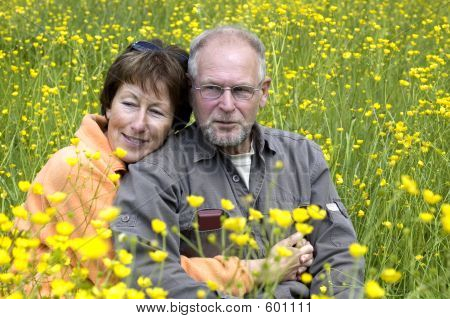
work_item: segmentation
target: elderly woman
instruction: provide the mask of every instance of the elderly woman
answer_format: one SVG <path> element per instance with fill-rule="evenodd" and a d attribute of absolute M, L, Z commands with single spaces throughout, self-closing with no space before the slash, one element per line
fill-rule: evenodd
<path fill-rule="evenodd" d="M 101 96 L 101 115 L 85 115 L 70 147 L 63 148 L 53 155 L 38 174 L 27 197 L 25 207 L 31 214 L 42 212 L 51 216 L 52 220 L 43 226 L 22 224 L 21 228 L 30 228 L 39 233 L 44 253 L 59 246 L 58 235 L 69 235 L 73 238 L 104 238 L 107 245 L 112 246 L 108 239 L 110 232 L 106 225 L 99 223 L 101 212 L 111 206 L 121 177 L 127 172 L 127 164 L 133 163 L 162 146 L 167 136 L 184 127 L 189 120 L 191 109 L 187 102 L 187 84 L 186 73 L 188 56 L 186 52 L 175 46 L 166 46 L 158 39 L 150 42 L 139 41 L 129 46 L 115 61 L 109 69 Z M 223 287 L 230 287 L 230 281 L 240 284 L 229 290 L 236 294 L 244 292 L 252 287 L 253 280 L 245 264 L 235 257 L 225 259 L 219 256 L 213 258 L 188 258 L 182 257 L 181 262 L 183 267 L 190 276 L 199 281 L 213 280 Z M 84 266 L 89 270 L 88 278 L 92 283 L 99 284 L 105 280 L 106 269 L 102 263 L 83 261 L 78 253 L 70 252 L 72 266 Z M 304 270 L 311 262 L 312 248 L 306 247 L 303 256 L 306 262 L 300 265 L 299 256 L 292 257 L 289 267 L 293 269 L 286 272 L 286 280 L 299 269 Z M 46 284 L 37 282 L 44 287 L 35 288 L 45 295 L 49 293 Z M 109 257 L 113 259 L 113 251 L 109 249 Z"/>

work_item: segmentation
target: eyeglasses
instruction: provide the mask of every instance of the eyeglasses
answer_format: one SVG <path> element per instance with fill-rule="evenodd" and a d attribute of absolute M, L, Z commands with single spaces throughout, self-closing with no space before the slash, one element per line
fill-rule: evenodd
<path fill-rule="evenodd" d="M 233 97 L 237 100 L 250 100 L 253 96 L 255 92 L 261 90 L 260 88 L 255 88 L 251 86 L 245 85 L 238 85 L 231 87 L 223 87 L 218 85 L 210 84 L 206 84 L 199 87 L 194 87 L 195 89 L 200 91 L 202 98 L 207 99 L 216 99 L 222 96 L 225 90 L 230 90 Z"/>
<path fill-rule="evenodd" d="M 168 53 L 169 54 L 173 54 L 178 61 L 183 64 L 187 62 L 189 57 L 181 53 L 173 51 L 169 51 L 162 48 L 158 46 L 151 42 L 145 41 L 137 41 L 130 45 L 129 50 L 131 51 L 135 50 L 136 51 L 142 52 L 151 51 L 164 51 Z"/>

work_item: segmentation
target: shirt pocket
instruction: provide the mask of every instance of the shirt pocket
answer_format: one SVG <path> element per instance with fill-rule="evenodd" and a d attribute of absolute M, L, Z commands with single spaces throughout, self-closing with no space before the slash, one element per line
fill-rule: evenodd
<path fill-rule="evenodd" d="M 228 238 L 228 232 L 225 232 L 221 226 L 221 219 L 218 223 L 209 221 L 205 223 L 207 229 L 201 230 L 195 228 L 194 223 L 199 224 L 197 211 L 192 217 L 190 223 L 187 228 L 180 230 L 184 238 L 181 238 L 180 247 L 180 253 L 187 257 L 197 257 L 201 256 L 200 252 L 203 252 L 204 257 L 214 257 L 222 254 L 223 248 L 228 246 L 230 244 Z M 222 211 L 222 217 L 229 217 L 229 213 L 221 209 L 210 209 L 213 211 Z M 200 211 L 204 212 L 209 209 L 203 209 Z"/>

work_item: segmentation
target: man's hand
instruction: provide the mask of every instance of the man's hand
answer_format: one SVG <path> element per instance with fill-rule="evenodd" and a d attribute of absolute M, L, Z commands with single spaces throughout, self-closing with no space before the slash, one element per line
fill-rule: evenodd
<path fill-rule="evenodd" d="M 279 282 L 291 280 L 298 280 L 300 276 L 313 262 L 313 248 L 310 243 L 303 239 L 303 235 L 299 233 L 296 233 L 274 245 L 270 251 L 269 255 L 266 259 L 250 260 L 244 261 L 252 274 L 256 274 L 255 281 L 257 284 Z M 287 251 L 290 251 L 290 256 L 285 256 Z M 279 252 L 284 250 L 284 254 Z"/>

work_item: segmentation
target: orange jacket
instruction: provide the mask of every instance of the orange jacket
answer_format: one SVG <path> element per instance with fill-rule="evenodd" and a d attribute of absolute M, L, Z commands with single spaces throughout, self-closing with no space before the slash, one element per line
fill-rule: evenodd
<path fill-rule="evenodd" d="M 45 239 L 56 234 L 55 223 L 65 220 L 75 225 L 75 230 L 71 236 L 76 237 L 95 236 L 97 232 L 90 222 L 98 218 L 99 211 L 112 205 L 119 184 L 109 180 L 108 175 L 114 173 L 122 175 L 126 173 L 126 165 L 114 155 L 104 132 L 107 123 L 103 116 L 95 115 L 86 115 L 83 119 L 80 127 L 75 135 L 79 138 L 79 143 L 62 149 L 55 153 L 48 161 L 36 177 L 33 183 L 38 182 L 43 185 L 43 194 L 39 195 L 29 192 L 24 207 L 31 213 L 42 211 L 51 206 L 46 196 L 59 191 L 67 194 L 66 199 L 61 203 L 51 205 L 58 210 L 53 220 L 39 231 L 41 242 L 45 243 Z M 223 287 L 230 287 L 226 291 L 238 296 L 252 288 L 252 279 L 246 267 L 242 266 L 240 260 L 235 257 L 225 259 L 220 256 L 213 258 L 187 258 L 181 255 L 181 264 L 183 268 L 193 279 L 204 282 L 208 280 L 214 281 Z M 90 264 L 82 263 L 89 271 L 89 278 L 92 282 L 101 284 L 102 278 L 99 274 L 104 266 L 100 263 Z M 76 159 L 73 166 L 69 165 L 67 159 Z M 110 259 L 114 251 L 110 249 Z M 21 228 L 26 228 L 22 223 Z"/>

